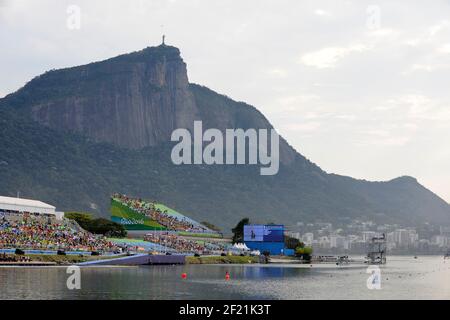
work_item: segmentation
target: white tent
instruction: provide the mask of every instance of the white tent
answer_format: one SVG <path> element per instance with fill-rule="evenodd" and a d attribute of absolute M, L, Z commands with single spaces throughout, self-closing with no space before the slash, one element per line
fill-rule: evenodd
<path fill-rule="evenodd" d="M 233 248 L 241 250 L 245 250 L 246 251 L 251 250 L 245 245 L 247 244 L 241 243 L 235 243 L 233 246 Z"/>
<path fill-rule="evenodd" d="M 55 207 L 40 201 L 20 198 L 8 197 L 0 196 L 0 210 L 5 210 L 13 211 L 34 213 L 43 214 L 50 214 L 55 215 Z"/>

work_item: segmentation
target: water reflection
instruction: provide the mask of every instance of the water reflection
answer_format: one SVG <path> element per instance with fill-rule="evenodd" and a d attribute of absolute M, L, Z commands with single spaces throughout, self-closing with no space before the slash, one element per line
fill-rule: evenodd
<path fill-rule="evenodd" d="M 159 266 L 129 267 L 93 267 L 81 269 L 81 290 L 68 290 L 66 284 L 68 276 L 64 267 L 34 268 L 0 268 L 0 299 L 409 299 L 450 299 L 450 263 L 445 264 L 440 257 L 425 257 L 417 261 L 405 258 L 393 259 L 382 269 L 382 290 L 373 291 L 367 290 L 365 267 L 355 268 L 339 268 L 335 267 L 323 268 L 308 268 L 296 266 L 214 265 Z M 231 276 L 229 282 L 224 278 L 227 270 Z M 181 278 L 182 273 L 188 274 L 186 279 Z"/>

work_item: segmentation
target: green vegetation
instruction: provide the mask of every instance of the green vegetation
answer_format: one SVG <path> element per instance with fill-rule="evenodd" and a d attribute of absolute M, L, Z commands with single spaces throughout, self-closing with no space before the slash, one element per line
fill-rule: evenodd
<path fill-rule="evenodd" d="M 304 247 L 304 244 L 299 240 L 295 238 L 289 236 L 285 236 L 285 247 L 289 249 L 294 249 L 294 250 L 298 247 Z"/>
<path fill-rule="evenodd" d="M 246 225 L 250 224 L 250 222 L 249 218 L 243 218 L 243 219 L 239 221 L 237 225 L 232 229 L 233 235 L 232 242 L 234 243 L 238 243 L 243 242 L 244 236 L 244 225 Z"/>
<path fill-rule="evenodd" d="M 66 218 L 74 220 L 84 229 L 92 233 L 105 235 L 111 237 L 124 237 L 128 234 L 125 229 L 122 225 L 104 218 L 93 218 L 91 214 L 87 213 L 73 212 L 68 212 L 64 214 Z"/>
<path fill-rule="evenodd" d="M 220 232 L 222 230 L 219 227 L 211 223 L 206 221 L 202 221 L 201 224 L 214 231 Z"/>
<path fill-rule="evenodd" d="M 84 228 L 83 225 L 87 225 L 92 222 L 93 218 L 92 214 L 88 213 L 80 212 L 66 212 L 64 215 L 64 217 L 68 219 L 75 220 L 80 226 Z"/>
<path fill-rule="evenodd" d="M 202 257 L 186 256 L 186 264 L 244 264 L 259 263 L 259 258 L 252 256 L 234 256 L 228 255 L 226 256 L 208 256 Z"/>
<path fill-rule="evenodd" d="M 306 247 L 302 242 L 295 250 L 295 255 L 303 260 L 310 261 L 312 257 L 313 250 L 312 247 Z"/>
<path fill-rule="evenodd" d="M 79 263 L 89 261 L 115 258 L 122 257 L 125 255 L 120 255 L 112 257 L 110 256 L 88 256 L 82 255 L 84 256 L 78 255 L 36 255 L 26 255 L 34 262 L 53 262 L 59 265 L 67 265 Z"/>

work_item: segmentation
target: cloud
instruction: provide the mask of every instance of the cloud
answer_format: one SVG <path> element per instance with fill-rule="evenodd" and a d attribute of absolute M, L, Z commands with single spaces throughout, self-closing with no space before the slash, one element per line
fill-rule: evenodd
<path fill-rule="evenodd" d="M 448 44 L 444 44 L 443 46 L 439 47 L 437 51 L 440 53 L 449 54 L 450 52 L 450 43 L 446 43 Z"/>
<path fill-rule="evenodd" d="M 413 64 L 410 69 L 410 71 L 414 72 L 415 71 L 422 71 L 431 72 L 437 69 L 440 69 L 441 67 L 442 66 L 427 64 Z"/>
<path fill-rule="evenodd" d="M 314 11 L 314 15 L 315 14 L 319 16 L 331 16 L 331 13 L 327 11 L 321 9 L 317 9 Z"/>
<path fill-rule="evenodd" d="M 336 115 L 335 118 L 342 120 L 353 121 L 357 119 L 357 116 L 353 114 L 344 114 L 340 115 Z"/>
<path fill-rule="evenodd" d="M 277 99 L 276 104 L 278 105 L 278 109 L 282 112 L 300 111 L 304 108 L 309 109 L 320 99 L 320 96 L 312 94 L 296 94 L 298 95 L 293 95 L 281 97 Z"/>
<path fill-rule="evenodd" d="M 329 47 L 321 49 L 320 50 L 304 54 L 300 59 L 300 63 L 304 64 L 304 65 L 321 69 L 334 68 L 340 60 L 352 53 L 365 51 L 369 49 L 369 47 L 361 44 L 356 44 L 346 47 Z"/>
<path fill-rule="evenodd" d="M 441 122 L 450 122 L 450 111 L 449 107 L 450 103 L 449 101 L 444 101 L 421 94 L 405 94 L 389 99 L 386 103 L 391 112 L 391 116 L 395 116 L 394 112 L 395 108 L 398 115 L 407 118 L 419 121 L 423 121 L 428 120 L 436 123 Z"/>
<path fill-rule="evenodd" d="M 368 139 L 363 139 L 357 140 L 355 144 L 359 146 L 366 146 L 364 147 L 371 146 L 392 147 L 396 147 L 405 146 L 411 140 L 410 137 L 402 136 L 396 136 L 392 137 L 380 137 Z"/>
<path fill-rule="evenodd" d="M 312 122 L 296 123 L 290 123 L 283 126 L 282 125 L 282 130 L 287 131 L 291 131 L 298 132 L 300 131 L 305 132 L 309 132 L 318 130 L 321 126 L 321 122 L 315 121 L 310 121 Z"/>
<path fill-rule="evenodd" d="M 428 28 L 428 31 L 430 36 L 434 36 L 441 31 L 449 27 L 450 25 L 450 21 L 446 20 L 443 20 L 438 23 L 439 24 L 432 25 L 432 26 Z"/>
<path fill-rule="evenodd" d="M 3 6 L 4 7 L 8 6 L 10 1 L 8 0 L 0 0 L 0 10 Z"/>
<path fill-rule="evenodd" d="M 397 30 L 396 30 L 388 28 L 379 28 L 374 30 L 373 30 L 368 33 L 369 36 L 378 37 L 384 37 L 397 36 L 401 33 Z"/>
<path fill-rule="evenodd" d="M 282 68 L 272 68 L 267 70 L 264 72 L 270 76 L 277 78 L 283 78 L 287 76 L 288 75 L 288 71 Z"/>

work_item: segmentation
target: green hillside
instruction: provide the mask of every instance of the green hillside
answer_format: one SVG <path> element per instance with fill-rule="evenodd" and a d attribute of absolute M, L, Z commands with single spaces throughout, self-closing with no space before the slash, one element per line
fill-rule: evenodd
<path fill-rule="evenodd" d="M 297 222 L 322 221 L 333 222 L 348 218 L 370 219 L 381 223 L 399 223 L 405 227 L 428 222 L 435 225 L 450 225 L 450 205 L 409 176 L 382 182 L 371 182 L 328 173 L 293 149 L 284 139 L 280 139 L 280 170 L 275 176 L 260 176 L 259 165 L 173 165 L 170 156 L 172 144 L 168 142 L 172 128 L 192 124 L 194 119 L 203 121 L 204 128 L 267 128 L 272 128 L 270 122 L 254 107 L 219 94 L 203 86 L 188 83 L 186 66 L 177 47 L 159 46 L 86 65 L 48 72 L 35 78 L 18 91 L 0 100 L 0 195 L 15 196 L 19 191 L 22 197 L 38 199 L 55 205 L 58 210 L 92 212 L 100 216 L 110 218 L 110 195 L 116 192 L 146 199 L 155 199 L 197 221 L 207 221 L 222 228 L 226 232 L 242 218 L 247 217 L 255 223 L 277 222 L 289 225 Z M 119 220 L 121 211 L 116 207 L 113 213 Z M 156 226 L 148 221 L 148 228 Z"/>
<path fill-rule="evenodd" d="M 182 212 L 198 221 L 208 220 L 226 229 L 231 227 L 244 215 L 256 222 L 276 221 L 287 224 L 299 221 L 329 220 L 334 221 L 340 217 L 367 217 L 392 222 L 400 222 L 407 225 L 426 220 L 437 223 L 448 223 L 445 216 L 445 203 L 415 182 L 410 180 L 379 183 L 373 183 L 332 175 L 325 181 L 313 171 L 299 170 L 305 165 L 299 160 L 298 165 L 293 167 L 282 166 L 277 176 L 260 176 L 258 166 L 175 166 L 169 161 L 170 146 L 137 150 L 125 150 L 109 144 L 94 143 L 80 136 L 58 132 L 39 125 L 27 117 L 5 110 L 0 110 L 0 194 L 15 196 L 18 190 L 23 197 L 34 198 L 56 205 L 58 210 L 69 211 L 88 211 L 104 217 L 110 217 L 110 195 L 115 191 L 144 198 L 157 199 L 171 207 Z M 414 204 L 409 205 L 405 199 L 419 203 L 423 207 L 434 208 L 435 214 L 424 218 L 419 212 L 414 212 Z M 395 194 L 398 201 L 388 200 Z"/>

